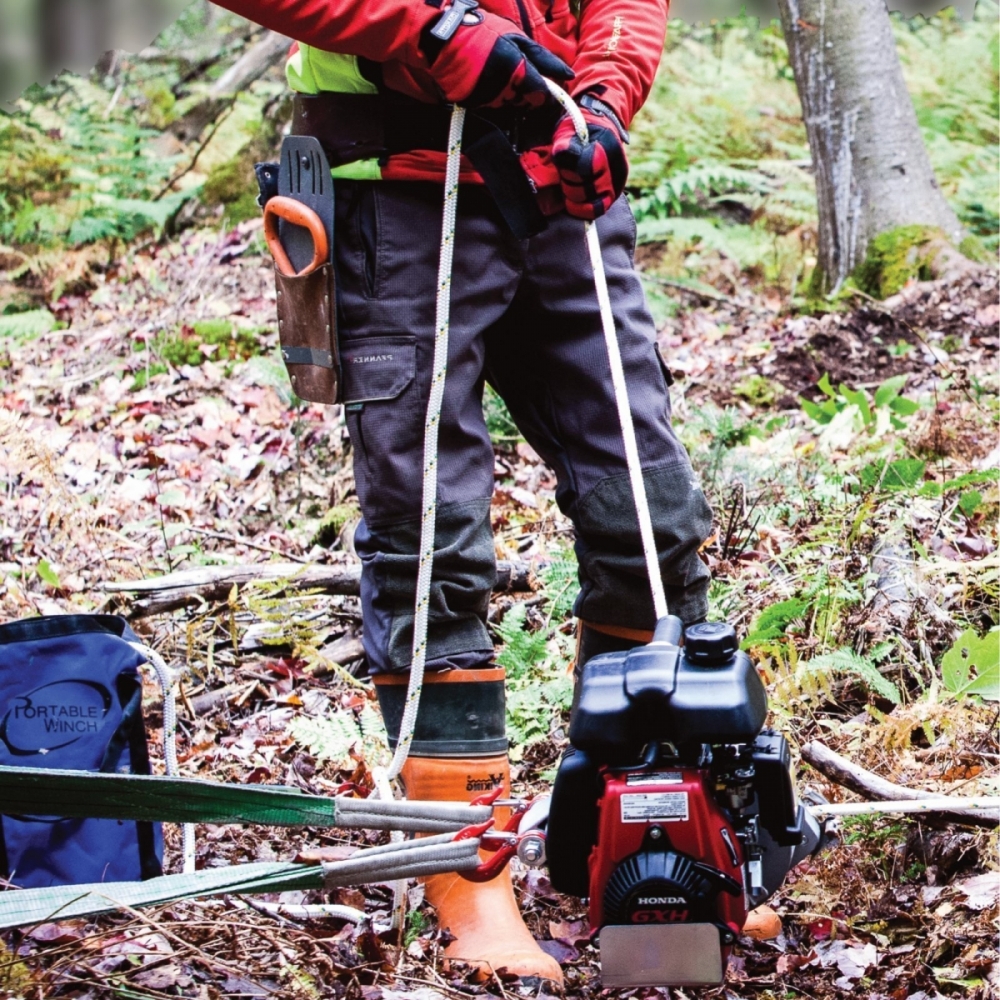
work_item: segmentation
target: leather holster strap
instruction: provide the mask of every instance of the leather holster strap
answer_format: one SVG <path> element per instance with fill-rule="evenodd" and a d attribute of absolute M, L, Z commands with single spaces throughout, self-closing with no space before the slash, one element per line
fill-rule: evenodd
<path fill-rule="evenodd" d="M 450 107 L 380 94 L 346 94 L 327 92 L 316 95 L 297 94 L 294 99 L 292 134 L 314 136 L 320 141 L 332 168 L 363 159 L 376 158 L 383 162 L 391 155 L 419 150 L 446 152 L 451 112 Z M 462 150 L 492 194 L 502 216 L 518 240 L 529 238 L 545 229 L 545 219 L 537 203 L 530 181 L 521 167 L 518 151 L 549 143 L 557 116 L 546 110 L 527 115 L 504 111 L 467 113 Z"/>

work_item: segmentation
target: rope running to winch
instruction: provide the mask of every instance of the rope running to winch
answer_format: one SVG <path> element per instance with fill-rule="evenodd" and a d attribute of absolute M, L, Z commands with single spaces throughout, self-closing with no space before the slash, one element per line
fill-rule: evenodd
<path fill-rule="evenodd" d="M 455 104 L 451 116 L 446 167 L 444 205 L 437 288 L 435 338 L 431 388 L 425 419 L 421 527 L 410 677 L 395 753 L 389 767 L 377 775 L 381 797 L 388 795 L 388 782 L 399 775 L 409 754 L 421 695 L 426 661 L 430 590 L 434 555 L 437 496 L 438 431 L 446 377 L 450 320 L 450 297 L 462 132 L 466 110 Z M 596 225 L 587 221 L 585 231 L 618 412 L 628 469 L 657 622 L 669 614 L 663 585 L 628 394 Z M 589 134 L 584 117 L 570 95 L 553 81 L 545 80 L 550 93 L 571 117 L 580 139 L 588 142 Z"/>

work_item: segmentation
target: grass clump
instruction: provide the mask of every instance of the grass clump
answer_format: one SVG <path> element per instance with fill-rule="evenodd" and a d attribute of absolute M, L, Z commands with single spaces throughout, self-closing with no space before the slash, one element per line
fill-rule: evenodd
<path fill-rule="evenodd" d="M 230 320 L 217 319 L 200 321 L 182 326 L 173 333 L 159 335 L 151 344 L 154 355 L 162 362 L 166 362 L 175 367 L 187 366 L 200 366 L 209 356 L 215 360 L 231 362 L 248 359 L 262 354 L 262 336 L 270 331 L 254 328 L 236 328 Z M 139 341 L 134 348 L 141 351 L 145 345 Z"/>

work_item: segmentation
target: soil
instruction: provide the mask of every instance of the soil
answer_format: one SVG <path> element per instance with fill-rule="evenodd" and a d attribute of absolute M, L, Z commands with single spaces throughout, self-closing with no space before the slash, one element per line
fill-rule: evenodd
<path fill-rule="evenodd" d="M 913 286 L 884 303 L 867 302 L 852 311 L 815 316 L 784 316 L 767 311 L 758 298 L 731 299 L 722 305 L 697 308 L 667 323 L 660 340 L 672 369 L 677 356 L 697 355 L 706 331 L 731 349 L 733 365 L 690 371 L 675 369 L 676 376 L 695 375 L 691 399 L 707 396 L 723 407 L 739 404 L 735 370 L 740 380 L 756 375 L 772 382 L 776 391 L 771 404 L 775 409 L 797 408 L 799 397 L 815 400 L 823 395 L 816 385 L 825 373 L 834 387 L 873 388 L 886 379 L 903 373 L 912 376 L 906 389 L 917 389 L 935 374 L 948 373 L 962 381 L 965 369 L 995 367 L 1000 343 L 1000 313 L 997 274 L 986 271 L 948 283 L 929 282 Z"/>

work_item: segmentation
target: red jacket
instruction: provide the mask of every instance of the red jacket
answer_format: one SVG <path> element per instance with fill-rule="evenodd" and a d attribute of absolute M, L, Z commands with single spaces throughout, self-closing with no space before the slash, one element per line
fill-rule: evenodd
<path fill-rule="evenodd" d="M 627 126 L 648 96 L 662 51 L 669 0 L 580 0 L 579 18 L 571 10 L 570 0 L 480 0 L 481 8 L 508 19 L 571 66 L 577 74 L 570 84 L 574 96 L 598 86 L 602 96 Z M 423 100 L 438 101 L 438 92 L 417 43 L 422 26 L 440 16 L 440 8 L 422 0 L 217 0 L 220 5 L 267 27 L 320 49 L 362 57 L 382 64 L 385 85 Z"/>

